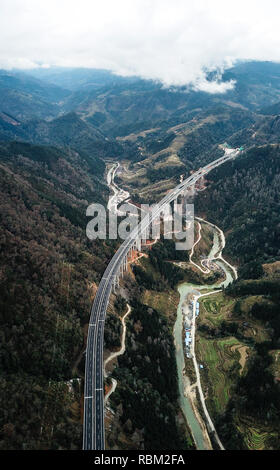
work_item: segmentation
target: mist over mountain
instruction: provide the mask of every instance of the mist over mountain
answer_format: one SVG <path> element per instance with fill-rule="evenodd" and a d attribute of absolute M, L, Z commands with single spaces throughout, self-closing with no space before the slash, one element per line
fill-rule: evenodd
<path fill-rule="evenodd" d="M 199 452 L 187 453 L 191 450 L 280 450 L 280 67 L 279 0 L 194 1 L 176 0 L 102 0 L 0 0 L 0 421 L 0 450 L 91 450 L 91 453 L 63 452 L 63 464 L 84 456 L 91 464 L 174 463 L 194 464 Z M 205 452 L 213 462 L 227 455 L 240 466 L 240 453 Z M 270 455 L 258 452 L 249 456 L 260 460 Z M 181 229 L 190 249 L 182 249 Z M 140 461 L 126 452 L 136 450 Z M 10 451 L 8 459 L 19 454 Z"/>
<path fill-rule="evenodd" d="M 239 64 L 225 72 L 223 76 L 236 80 L 235 88 L 222 94 L 212 94 L 193 90 L 189 87 L 163 87 L 161 83 L 137 78 L 124 78 L 105 71 L 85 69 L 65 69 L 61 68 L 51 69 L 36 69 L 26 74 L 22 72 L 0 72 L 1 111 L 23 122 L 39 119 L 50 121 L 65 114 L 75 112 L 82 119 L 92 126 L 88 132 L 95 139 L 100 137 L 98 130 L 106 136 L 124 135 L 124 132 L 144 130 L 158 123 L 162 126 L 176 125 L 187 121 L 203 111 L 223 105 L 239 108 L 250 113 L 261 113 L 261 109 L 268 109 L 265 115 L 269 113 L 269 106 L 277 105 L 280 99 L 279 79 L 280 73 L 280 64 L 250 62 Z M 119 128 L 115 123 L 118 116 Z M 209 76 L 209 82 L 214 77 Z M 20 132 L 17 128 L 15 132 Z"/>
<path fill-rule="evenodd" d="M 279 217 L 280 63 L 265 61 L 240 61 L 222 70 L 213 68 L 204 75 L 207 85 L 204 90 L 191 84 L 164 85 L 162 81 L 115 74 L 105 69 L 70 67 L 42 67 L 25 70 L 0 70 L 1 269 L 0 274 L 1 308 L 1 359 L 0 400 L 3 411 L 0 421 L 0 449 L 79 449 L 82 445 L 82 411 L 85 350 L 90 308 L 103 272 L 120 244 L 120 240 L 87 240 L 86 235 L 86 207 L 93 202 L 107 206 L 109 192 L 105 176 L 113 163 L 120 162 L 121 171 L 116 174 L 115 183 L 128 191 L 134 203 L 155 203 L 192 172 L 224 154 L 224 146 L 245 149 L 237 159 L 210 173 L 203 188 L 194 198 L 195 211 L 223 229 L 226 236 L 225 257 L 237 266 L 240 279 L 221 294 L 228 307 L 226 320 L 220 321 L 224 306 L 214 318 L 215 324 L 202 323 L 200 344 L 237 340 L 251 352 L 241 375 L 236 353 L 226 376 L 232 383 L 228 405 L 218 413 L 210 400 L 211 411 L 228 448 L 248 449 L 258 445 L 246 438 L 251 429 L 262 436 L 263 448 L 279 448 L 279 406 L 277 401 L 279 371 L 276 352 L 279 348 L 278 299 L 275 289 L 279 282 Z M 132 306 L 125 353 L 118 361 L 115 372 L 119 386 L 113 395 L 114 423 L 107 431 L 110 448 L 193 448 L 194 444 L 179 408 L 174 341 L 172 335 L 178 302 L 177 283 L 182 281 L 202 283 L 206 279 L 190 267 L 185 271 L 176 264 L 189 262 L 188 251 L 175 259 L 172 239 L 168 245 L 160 242 L 143 256 L 122 286 L 128 297 L 115 296 L 106 319 L 105 336 L 106 355 L 120 346 L 121 322 L 127 300 Z M 257 364 L 262 364 L 265 374 L 259 388 L 256 378 Z M 203 234 L 202 254 L 211 241 L 210 234 Z M 228 89 L 215 89 L 216 83 L 235 83 Z M 228 347 L 225 357 L 232 359 L 232 350 Z"/>
<path fill-rule="evenodd" d="M 33 0 L 3 2 L 0 23 L 0 66 L 7 69 L 16 68 L 32 70 L 38 66 L 44 69 L 55 66 L 95 68 L 109 70 L 125 77 L 138 76 L 145 79 L 159 80 L 166 85 L 191 85 L 194 89 L 214 93 L 221 93 L 234 89 L 234 80 L 220 80 L 219 75 L 238 60 L 279 61 L 279 41 L 278 28 L 279 6 L 277 0 L 267 0 L 267 2 L 249 0 L 245 3 L 239 0 L 232 3 L 215 0 L 208 2 L 198 0 L 193 4 L 178 0 L 133 1 L 121 0 L 118 5 L 112 0 L 104 0 L 103 4 L 87 0 L 81 0 L 79 5 L 74 0 L 41 2 Z M 220 72 L 212 82 L 207 82 L 207 74 L 216 70 Z"/>

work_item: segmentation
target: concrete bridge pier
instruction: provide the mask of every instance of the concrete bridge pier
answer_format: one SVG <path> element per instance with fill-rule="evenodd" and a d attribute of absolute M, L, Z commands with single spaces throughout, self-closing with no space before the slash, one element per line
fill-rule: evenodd
<path fill-rule="evenodd" d="M 149 228 L 146 228 L 144 231 L 143 238 L 142 238 L 144 245 L 149 237 Z"/>
<path fill-rule="evenodd" d="M 126 272 L 128 268 L 128 258 L 126 254 L 124 262 L 125 270 Z"/>
<path fill-rule="evenodd" d="M 114 277 L 113 284 L 113 292 L 115 293 L 117 288 L 119 288 L 119 275 L 115 275 Z"/>

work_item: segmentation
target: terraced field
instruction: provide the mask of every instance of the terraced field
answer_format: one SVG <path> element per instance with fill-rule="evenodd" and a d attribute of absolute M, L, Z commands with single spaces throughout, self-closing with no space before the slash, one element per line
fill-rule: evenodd
<path fill-rule="evenodd" d="M 147 168 L 145 165 L 145 161 L 148 166 L 148 159 L 131 165 L 127 162 L 123 161 L 121 162 L 123 166 L 124 170 L 122 173 L 118 174 L 119 181 L 120 186 L 129 190 L 133 201 L 144 203 L 154 203 L 161 199 L 165 195 L 167 191 L 171 190 L 180 181 L 171 175 L 159 181 L 152 183 L 147 177 Z M 167 165 L 162 164 L 162 166 L 171 166 L 173 169 L 176 163 L 171 160 Z"/>
<path fill-rule="evenodd" d="M 231 313 L 234 302 L 234 300 L 230 298 L 225 298 L 224 293 L 217 293 L 208 298 L 201 299 L 200 303 L 201 307 L 201 313 L 200 317 L 199 322 L 202 321 L 212 326 L 217 327 L 221 324 L 222 321 L 228 319 Z"/>
<path fill-rule="evenodd" d="M 256 427 L 256 423 L 254 423 L 247 418 L 243 419 L 239 417 L 239 422 L 237 426 L 239 430 L 243 435 L 246 444 L 250 450 L 261 450 L 268 449 L 267 439 L 273 437 L 277 438 L 276 433 L 273 433 L 272 429 L 270 430 L 266 428 Z"/>
<path fill-rule="evenodd" d="M 224 293 L 219 293 L 210 297 L 201 300 L 201 314 L 198 321 L 198 324 L 204 324 L 214 328 L 220 328 L 222 321 L 232 321 L 239 325 L 242 331 L 243 337 L 249 340 L 252 339 L 257 342 L 262 342 L 268 339 L 268 334 L 260 321 L 250 315 L 250 311 L 254 303 L 261 300 L 263 296 L 250 296 L 243 299 L 237 300 L 225 295 Z"/>
<path fill-rule="evenodd" d="M 269 333 L 260 321 L 250 313 L 255 303 L 260 303 L 264 300 L 262 295 L 247 296 L 236 298 L 229 297 L 223 291 L 200 300 L 200 314 L 198 318 L 197 345 L 197 356 L 200 362 L 204 367 L 200 372 L 208 409 L 214 420 L 216 415 L 224 413 L 231 394 L 231 388 L 242 374 L 246 374 L 247 359 L 254 349 L 254 342 L 259 343 L 269 339 Z M 234 425 L 244 438 L 244 444 L 251 450 L 261 450 L 279 447 L 278 435 L 275 429 L 269 425 L 269 420 L 260 422 L 253 416 L 241 415 L 238 411 L 234 417 Z M 270 368 L 276 380 L 280 380 L 280 349 L 270 350 L 273 361 Z M 238 326 L 238 340 L 235 336 L 222 336 L 229 329 L 231 322 Z"/>
<path fill-rule="evenodd" d="M 239 373 L 241 356 L 238 348 L 245 346 L 233 337 L 223 338 L 211 340 L 203 338 L 202 336 L 197 338 L 197 355 L 200 362 L 204 367 L 201 373 L 203 387 L 206 392 L 207 400 L 207 404 L 214 415 L 224 411 L 230 396 L 230 389 L 234 382 L 235 375 Z"/>

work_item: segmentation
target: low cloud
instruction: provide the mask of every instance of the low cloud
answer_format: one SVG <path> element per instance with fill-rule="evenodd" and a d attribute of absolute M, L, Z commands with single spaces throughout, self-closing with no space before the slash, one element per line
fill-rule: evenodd
<path fill-rule="evenodd" d="M 211 93 L 222 93 L 234 87 L 234 81 L 223 82 L 218 78 L 209 82 L 207 78 L 207 71 L 224 70 L 238 59 L 269 60 L 280 61 L 280 36 L 279 31 L 280 3 L 275 0 L 252 0 L 229 2 L 218 0 L 197 0 L 191 3 L 184 0 L 106 0 L 102 2 L 95 0 L 39 0 L 0 0 L 0 67 L 29 69 L 39 66 L 67 66 L 105 68 L 122 75 L 134 75 L 162 81 L 166 86 L 190 84 L 193 88 Z"/>
<path fill-rule="evenodd" d="M 204 79 L 200 79 L 194 87 L 195 90 L 203 91 L 212 94 L 222 94 L 234 88 L 236 81 L 232 80 L 224 82 L 219 82 L 214 80 L 212 81 L 208 81 L 205 77 Z"/>

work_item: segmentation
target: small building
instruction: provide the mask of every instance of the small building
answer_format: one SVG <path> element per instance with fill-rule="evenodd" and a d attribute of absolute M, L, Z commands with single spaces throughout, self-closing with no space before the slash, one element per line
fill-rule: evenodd
<path fill-rule="evenodd" d="M 186 346 L 189 347 L 189 346 L 191 342 L 190 332 L 186 332 L 185 341 Z"/>

